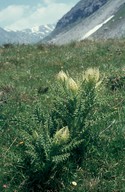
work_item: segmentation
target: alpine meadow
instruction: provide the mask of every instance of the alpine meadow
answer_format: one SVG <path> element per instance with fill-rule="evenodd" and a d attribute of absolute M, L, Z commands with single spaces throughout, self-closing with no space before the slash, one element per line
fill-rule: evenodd
<path fill-rule="evenodd" d="M 1 138 L 0 147 L 1 152 L 0 171 L 0 191 L 3 192 L 125 192 L 125 38 L 118 39 L 98 40 L 97 41 L 85 40 L 64 45 L 44 44 L 27 45 L 9 44 L 5 44 L 0 47 L 0 134 Z"/>

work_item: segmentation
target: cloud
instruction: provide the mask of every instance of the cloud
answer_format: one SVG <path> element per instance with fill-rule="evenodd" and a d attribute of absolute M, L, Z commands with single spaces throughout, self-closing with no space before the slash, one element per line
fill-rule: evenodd
<path fill-rule="evenodd" d="M 23 5 L 13 5 L 9 6 L 5 9 L 0 12 L 0 22 L 5 24 L 6 26 L 6 28 L 11 29 L 18 30 L 27 28 L 32 27 L 36 25 L 40 25 L 44 24 L 55 23 L 74 5 L 71 3 L 57 3 L 60 1 L 56 0 L 55 1 L 51 0 L 44 0 L 44 6 L 43 4 L 39 4 L 34 7 L 27 6 Z"/>
<path fill-rule="evenodd" d="M 54 2 L 58 3 L 60 1 L 58 0 L 44 0 L 42 1 L 46 4 L 56 3 Z"/>
<path fill-rule="evenodd" d="M 16 22 L 16 21 L 22 17 L 26 16 L 25 15 L 25 14 L 29 8 L 29 6 L 25 6 L 21 5 L 22 6 L 13 5 L 11 5 L 6 8 L 0 11 L 0 22 L 1 24 L 12 23 Z"/>

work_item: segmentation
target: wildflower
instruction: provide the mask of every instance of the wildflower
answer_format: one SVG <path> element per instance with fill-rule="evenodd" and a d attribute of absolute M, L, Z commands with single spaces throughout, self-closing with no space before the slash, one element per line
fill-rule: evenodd
<path fill-rule="evenodd" d="M 91 81 L 97 83 L 99 80 L 99 69 L 97 68 L 89 68 L 85 71 L 85 75 L 84 73 L 85 77 L 84 75 L 86 81 L 88 82 Z"/>
<path fill-rule="evenodd" d="M 4 183 L 3 188 L 7 188 L 7 185 L 5 184 Z"/>
<path fill-rule="evenodd" d="M 0 96 L 3 96 L 4 94 L 4 92 L 2 91 L 0 91 Z"/>
<path fill-rule="evenodd" d="M 18 143 L 20 144 L 18 145 L 21 145 L 25 143 L 22 141 Z"/>
<path fill-rule="evenodd" d="M 69 130 L 67 126 L 65 127 L 64 127 L 57 131 L 54 137 L 54 141 L 59 144 L 64 143 L 66 143 L 68 141 L 69 137 Z"/>
<path fill-rule="evenodd" d="M 63 82 L 67 81 L 68 77 L 64 71 L 62 69 L 57 75 L 57 79 Z"/>
<path fill-rule="evenodd" d="M 72 185 L 75 186 L 77 186 L 77 183 L 74 181 L 72 181 Z"/>
<path fill-rule="evenodd" d="M 125 71 L 125 67 L 124 68 L 123 66 L 122 71 Z"/>
<path fill-rule="evenodd" d="M 76 82 L 70 77 L 68 80 L 67 85 L 68 83 L 68 88 L 72 91 L 78 91 L 78 86 Z"/>

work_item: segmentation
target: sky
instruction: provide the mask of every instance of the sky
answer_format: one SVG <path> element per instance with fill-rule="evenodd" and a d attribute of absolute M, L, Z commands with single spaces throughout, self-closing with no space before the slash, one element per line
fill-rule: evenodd
<path fill-rule="evenodd" d="M 76 4 L 80 0 L 0 0 L 0 27 L 5 28 L 3 29 L 20 30 L 33 27 L 36 26 L 55 23 Z"/>

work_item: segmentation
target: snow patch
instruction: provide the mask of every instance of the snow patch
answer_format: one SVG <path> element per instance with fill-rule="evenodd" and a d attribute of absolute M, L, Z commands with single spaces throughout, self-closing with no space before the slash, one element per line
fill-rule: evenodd
<path fill-rule="evenodd" d="M 18 32 L 18 30 L 14 30 L 13 28 L 13 30 L 6 28 L 4 28 L 5 31 L 10 32 Z"/>
<path fill-rule="evenodd" d="M 44 27 L 51 31 L 52 31 L 52 27 L 51 29 L 48 25 L 45 25 Z"/>
<path fill-rule="evenodd" d="M 39 32 L 39 26 L 34 26 L 35 27 L 31 28 L 31 30 L 34 34 L 34 32 Z"/>
<path fill-rule="evenodd" d="M 45 35 L 45 32 L 39 32 L 44 35 Z"/>
<path fill-rule="evenodd" d="M 114 17 L 114 15 L 111 16 L 103 22 L 100 24 L 96 26 L 85 34 L 81 39 L 82 40 L 86 39 L 87 38 L 94 33 L 100 28 Z"/>
<path fill-rule="evenodd" d="M 45 30 L 46 34 L 47 33 L 51 32 L 49 30 Z"/>

